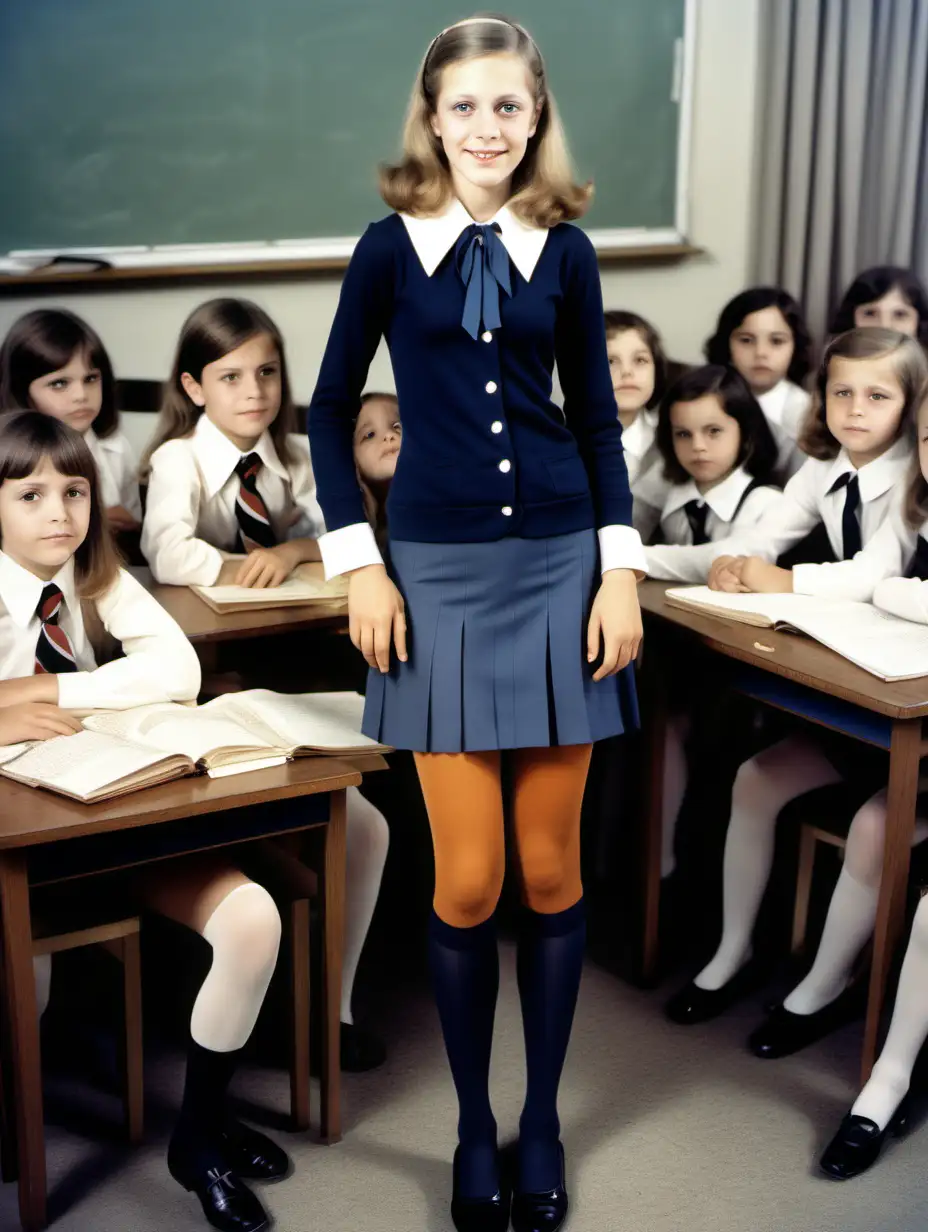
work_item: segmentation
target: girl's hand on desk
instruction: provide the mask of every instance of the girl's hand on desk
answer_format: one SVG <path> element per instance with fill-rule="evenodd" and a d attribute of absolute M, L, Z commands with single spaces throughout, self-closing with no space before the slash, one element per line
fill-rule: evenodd
<path fill-rule="evenodd" d="M 601 584 L 593 602 L 588 627 L 588 662 L 594 662 L 599 652 L 601 639 L 603 650 L 603 661 L 593 676 L 594 681 L 599 681 L 624 669 L 637 655 L 643 632 L 641 615 L 637 592 L 637 578 L 630 569 L 613 569 L 603 574 Z"/>
<path fill-rule="evenodd" d="M 713 563 L 710 569 L 708 580 L 708 585 L 711 589 L 733 593 L 745 593 L 749 588 L 742 583 L 741 576 L 747 557 L 719 556 Z"/>
<path fill-rule="evenodd" d="M 793 589 L 791 570 L 783 569 L 758 557 L 750 557 L 745 559 L 741 574 L 741 581 L 744 588 L 755 593 L 791 593 Z"/>
<path fill-rule="evenodd" d="M 3 709 L 28 703 L 44 702 L 57 707 L 58 697 L 58 682 L 57 675 L 43 673 L 30 676 L 14 678 L 0 681 L 0 714 Z"/>
<path fill-rule="evenodd" d="M 300 556 L 290 543 L 284 543 L 271 548 L 258 548 L 249 553 L 238 569 L 234 584 L 250 588 L 270 588 L 278 586 L 289 576 L 300 562 Z"/>
<path fill-rule="evenodd" d="M 0 745 L 16 744 L 24 741 L 45 740 L 55 737 L 75 734 L 82 730 L 82 723 L 74 715 L 46 702 L 27 702 L 0 708 Z"/>
<path fill-rule="evenodd" d="M 364 566 L 349 574 L 349 631 L 352 643 L 361 651 L 369 666 L 385 673 L 389 672 L 391 640 L 395 645 L 398 660 L 407 662 L 405 606 L 402 596 L 382 564 Z"/>

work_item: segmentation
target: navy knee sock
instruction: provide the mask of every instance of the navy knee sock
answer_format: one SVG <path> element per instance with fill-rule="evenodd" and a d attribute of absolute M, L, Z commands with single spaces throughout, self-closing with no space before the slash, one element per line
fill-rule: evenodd
<path fill-rule="evenodd" d="M 429 921 L 428 938 L 430 970 L 447 1053 L 459 1103 L 459 1184 L 461 1197 L 490 1197 L 500 1188 L 496 1156 L 497 1128 L 489 1100 L 489 1071 L 494 1021 L 499 981 L 499 966 L 495 916 L 473 927 L 459 928 L 446 924 L 433 911 Z"/>
<path fill-rule="evenodd" d="M 542 914 L 523 907 L 517 950 L 517 969 L 526 1048 L 527 1094 L 520 1120 L 518 1187 L 524 1192 L 539 1193 L 553 1189 L 560 1181 L 558 1141 L 560 1129 L 557 1107 L 557 1092 L 570 1036 L 584 956 L 586 928 L 583 898 L 571 907 L 555 914 Z"/>

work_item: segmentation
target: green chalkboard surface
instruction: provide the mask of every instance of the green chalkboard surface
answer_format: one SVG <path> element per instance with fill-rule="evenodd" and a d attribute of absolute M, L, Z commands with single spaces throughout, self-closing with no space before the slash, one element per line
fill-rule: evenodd
<path fill-rule="evenodd" d="M 469 12 L 451 0 L 4 0 L 0 7 L 0 250 L 247 241 L 353 236 L 386 211 L 376 192 L 376 164 L 396 156 L 403 113 L 420 57 L 433 34 Z M 527 24 L 544 51 L 579 171 L 596 182 L 596 200 L 587 222 L 590 228 L 674 228 L 676 215 L 681 107 L 673 92 L 682 52 L 686 0 L 515 0 L 508 15 Z"/>

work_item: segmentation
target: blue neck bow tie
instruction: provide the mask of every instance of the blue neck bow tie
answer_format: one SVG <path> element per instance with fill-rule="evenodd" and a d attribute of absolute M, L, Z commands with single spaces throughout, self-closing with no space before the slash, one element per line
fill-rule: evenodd
<path fill-rule="evenodd" d="M 455 261 L 466 290 L 462 326 L 476 340 L 482 328 L 491 331 L 501 328 L 499 297 L 500 287 L 511 297 L 511 290 L 508 254 L 494 226 L 487 224 L 472 224 L 462 234 L 455 245 Z"/>

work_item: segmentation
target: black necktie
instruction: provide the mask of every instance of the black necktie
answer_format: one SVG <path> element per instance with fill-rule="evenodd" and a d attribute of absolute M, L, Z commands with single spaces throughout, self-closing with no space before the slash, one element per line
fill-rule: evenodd
<path fill-rule="evenodd" d="M 928 542 L 923 536 L 919 534 L 914 554 L 907 568 L 905 576 L 909 578 L 916 578 L 923 581 L 928 580 Z"/>
<path fill-rule="evenodd" d="M 78 671 L 73 649 L 65 631 L 58 625 L 63 597 L 62 591 L 53 583 L 47 583 L 43 589 L 37 608 L 37 614 L 41 623 L 35 654 L 34 674 L 60 674 Z"/>
<path fill-rule="evenodd" d="M 683 508 L 692 533 L 692 545 L 700 545 L 708 543 L 709 539 L 706 529 L 706 522 L 709 510 L 706 503 L 693 499 L 685 504 Z"/>
<path fill-rule="evenodd" d="M 845 501 L 842 516 L 842 559 L 848 560 L 854 557 L 862 548 L 861 532 L 857 512 L 860 503 L 859 482 L 857 473 L 846 472 L 838 478 L 829 490 L 829 494 L 846 487 Z"/>
<path fill-rule="evenodd" d="M 275 546 L 277 542 L 266 505 L 256 486 L 257 477 L 262 467 L 262 461 L 257 453 L 252 452 L 241 457 L 235 469 L 241 483 L 236 500 L 235 512 L 239 528 L 240 546 L 246 554 L 257 548 L 269 548 Z"/>

